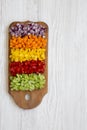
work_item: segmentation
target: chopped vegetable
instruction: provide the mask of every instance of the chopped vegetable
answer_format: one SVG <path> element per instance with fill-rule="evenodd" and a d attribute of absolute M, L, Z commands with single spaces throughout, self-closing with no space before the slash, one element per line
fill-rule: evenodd
<path fill-rule="evenodd" d="M 16 91 L 20 90 L 24 90 L 22 91 L 27 90 L 32 91 L 38 89 L 44 88 L 45 82 L 46 82 L 45 77 L 44 75 L 40 74 L 28 74 L 30 75 L 26 74 L 20 74 L 22 75 L 17 74 L 16 76 L 10 76 L 10 86 L 11 90 L 18 90 Z"/>
<path fill-rule="evenodd" d="M 26 61 L 33 60 L 38 60 L 36 59 L 41 60 L 45 60 L 45 53 L 46 49 L 24 49 L 26 50 L 22 49 L 11 49 L 11 52 L 10 57 L 11 61 L 15 61 L 16 62 L 20 61 L 20 62 L 24 61 L 28 60 Z"/>
<path fill-rule="evenodd" d="M 30 60 L 32 61 L 27 61 L 20 63 L 22 62 L 11 62 L 10 65 L 10 72 L 12 76 L 15 76 L 17 74 L 21 74 L 26 73 L 24 74 L 38 73 L 44 73 L 45 69 L 45 61 L 41 61 L 37 60 L 38 61 Z"/>
<path fill-rule="evenodd" d="M 18 37 L 18 36 L 22 37 L 26 35 L 30 35 L 31 34 L 44 37 L 45 36 L 46 28 L 39 24 L 35 23 L 31 23 L 23 24 L 24 23 L 20 24 L 22 23 L 18 23 L 16 24 L 11 26 L 9 31 L 12 36 L 14 36 Z"/>
<path fill-rule="evenodd" d="M 24 49 L 29 48 L 34 49 L 45 48 L 46 47 L 47 39 L 45 38 L 40 37 L 42 36 L 38 36 L 38 37 L 34 35 L 28 35 L 30 36 L 18 37 L 11 37 L 10 42 L 10 48 L 18 49 L 23 48 Z"/>

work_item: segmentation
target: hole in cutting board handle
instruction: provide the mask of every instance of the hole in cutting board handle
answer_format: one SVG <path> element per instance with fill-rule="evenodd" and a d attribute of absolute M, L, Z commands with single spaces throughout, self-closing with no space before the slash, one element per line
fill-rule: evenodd
<path fill-rule="evenodd" d="M 26 101 L 30 100 L 30 96 L 31 95 L 27 94 L 26 93 L 25 98 Z"/>

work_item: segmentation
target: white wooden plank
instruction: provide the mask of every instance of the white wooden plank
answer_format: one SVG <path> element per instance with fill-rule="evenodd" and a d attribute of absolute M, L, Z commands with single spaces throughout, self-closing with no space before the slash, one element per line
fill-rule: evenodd
<path fill-rule="evenodd" d="M 41 0 L 39 6 L 40 9 L 39 14 L 39 18 L 45 21 L 49 24 L 49 88 L 48 101 L 46 102 L 47 106 L 48 113 L 47 116 L 49 122 L 45 123 L 47 127 L 48 125 L 50 130 L 82 130 L 86 130 L 87 128 L 86 122 L 87 118 L 87 112 L 86 114 L 87 105 L 86 101 L 87 97 L 86 95 L 87 91 L 86 88 L 87 80 L 86 82 L 87 72 L 86 68 L 87 62 L 86 58 L 87 56 L 87 43 L 86 45 L 87 39 L 87 26 L 86 28 L 87 20 L 87 1 L 85 0 L 57 0 L 59 1 L 53 0 Z"/>

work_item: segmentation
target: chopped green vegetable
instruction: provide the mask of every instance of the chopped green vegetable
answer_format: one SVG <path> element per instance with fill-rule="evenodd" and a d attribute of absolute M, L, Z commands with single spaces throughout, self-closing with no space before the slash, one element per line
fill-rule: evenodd
<path fill-rule="evenodd" d="M 15 76 L 10 76 L 10 86 L 11 90 L 28 90 L 33 91 L 34 90 L 43 88 L 45 84 L 46 80 L 45 81 L 45 76 L 42 74 L 36 74 L 32 73 L 34 74 L 18 74 Z"/>

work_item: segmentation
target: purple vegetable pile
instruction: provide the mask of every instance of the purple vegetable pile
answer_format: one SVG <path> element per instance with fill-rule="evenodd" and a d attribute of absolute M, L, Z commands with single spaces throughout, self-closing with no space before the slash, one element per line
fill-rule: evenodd
<path fill-rule="evenodd" d="M 45 37 L 46 28 L 41 25 L 37 23 L 27 23 L 25 24 L 21 23 L 17 23 L 17 24 L 13 26 L 14 25 L 11 26 L 9 31 L 12 36 L 14 36 L 19 37 L 17 36 L 23 37 L 23 36 L 32 34 L 35 35 Z"/>

